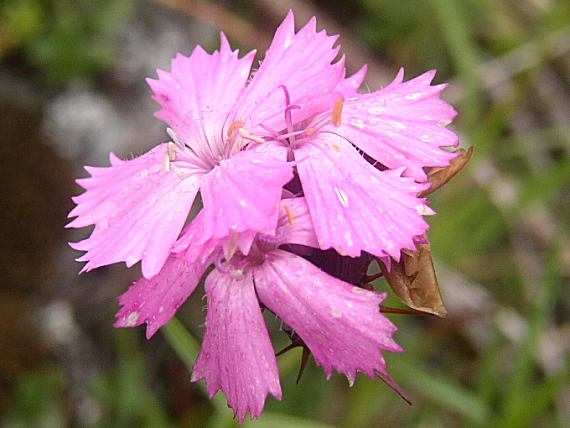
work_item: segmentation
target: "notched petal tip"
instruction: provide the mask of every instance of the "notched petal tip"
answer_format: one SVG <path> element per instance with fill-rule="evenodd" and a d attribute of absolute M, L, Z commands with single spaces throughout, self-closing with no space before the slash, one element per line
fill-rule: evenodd
<path fill-rule="evenodd" d="M 385 364 L 381 351 L 398 351 L 402 349 L 391 339 L 396 327 L 379 312 L 379 304 L 383 296 L 346 283 L 326 274 L 302 258 L 278 249 L 267 258 L 265 264 L 254 272 L 256 290 L 261 302 L 287 324 L 303 342 L 313 355 L 316 363 L 320 365 L 328 378 L 335 370 L 353 380 L 358 372 L 373 376 L 376 371 L 386 372 Z"/>
<path fill-rule="evenodd" d="M 178 309 L 188 298 L 196 288 L 206 268 L 202 263 L 188 263 L 184 258 L 171 256 L 168 260 L 159 274 L 150 279 L 142 278 L 137 281 L 123 294 L 119 298 L 120 309 L 116 315 L 115 327 L 134 327 L 146 323 L 146 336 L 149 340 L 157 331 L 173 317 Z"/>

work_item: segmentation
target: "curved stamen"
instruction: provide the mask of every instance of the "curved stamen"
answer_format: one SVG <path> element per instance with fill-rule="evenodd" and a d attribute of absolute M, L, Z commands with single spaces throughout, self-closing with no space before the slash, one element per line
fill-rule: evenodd
<path fill-rule="evenodd" d="M 284 85 L 280 85 L 279 88 L 280 88 L 284 91 L 285 99 L 285 104 L 287 108 L 291 103 L 290 100 L 290 95 L 288 90 L 286 86 Z"/>
<path fill-rule="evenodd" d="M 294 130 L 292 119 L 291 110 L 296 109 L 300 109 L 300 106 L 296 105 L 291 105 L 291 101 L 289 92 L 285 85 L 278 86 L 284 91 L 285 99 L 285 108 L 284 112 L 285 116 L 285 120 L 287 127 L 288 133 L 291 134 Z M 291 139 L 291 143 L 294 143 L 295 138 L 292 135 Z"/>
<path fill-rule="evenodd" d="M 306 133 L 306 130 L 300 130 L 298 131 L 288 132 L 284 134 L 277 134 L 271 138 L 278 141 L 282 141 L 296 136 L 301 135 Z"/>

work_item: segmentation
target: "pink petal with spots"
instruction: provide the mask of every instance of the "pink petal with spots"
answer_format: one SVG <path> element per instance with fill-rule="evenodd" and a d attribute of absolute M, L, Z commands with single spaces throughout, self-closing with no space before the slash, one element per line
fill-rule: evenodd
<path fill-rule="evenodd" d="M 242 120 L 254 131 L 264 134 L 264 128 L 254 129 L 257 125 L 262 124 L 277 131 L 287 128 L 284 119 L 285 95 L 281 86 L 285 86 L 290 96 L 290 103 L 302 107 L 292 112 L 295 123 L 322 111 L 322 105 L 314 99 L 332 91 L 344 76 L 344 60 L 333 63 L 340 49 L 333 47 L 338 37 L 327 35 L 325 31 L 316 32 L 316 21 L 314 17 L 296 33 L 293 13 L 289 12 L 286 18 L 278 28 L 261 64 L 240 99 L 234 120 Z"/>
<path fill-rule="evenodd" d="M 224 160 L 202 179 L 201 192 L 204 208 L 203 229 L 200 242 L 227 237 L 233 234 L 245 232 L 258 232 L 273 235 L 278 222 L 279 204 L 282 193 L 282 187 L 293 177 L 292 166 L 287 161 L 287 148 L 267 144 L 263 144 L 255 148 L 240 152 L 228 159 Z"/>
<path fill-rule="evenodd" d="M 385 299 L 385 294 L 379 294 L 356 287 L 330 276 L 299 256 L 280 250 L 276 250 L 267 256 L 265 263 L 254 271 L 255 288 L 262 303 L 281 318 L 301 338 L 311 351 L 316 361 L 324 370 L 327 377 L 335 370 L 347 376 L 352 385 L 359 371 L 371 377 L 378 376 L 389 379 L 385 361 L 380 351 L 401 352 L 402 348 L 391 339 L 397 328 L 379 312 L 379 304 Z"/>
<path fill-rule="evenodd" d="M 402 249 L 415 249 L 413 238 L 425 232 L 428 227 L 421 214 L 433 213 L 425 204 L 424 200 L 415 195 L 427 185 L 415 183 L 412 179 L 401 177 L 402 170 L 380 171 L 370 164 L 344 139 L 334 134 L 320 132 L 315 140 L 307 142 L 294 151 L 298 171 L 320 247 L 322 249 L 334 248 L 342 255 L 355 257 L 366 251 L 379 257 L 388 255 L 398 260 Z"/>
<path fill-rule="evenodd" d="M 86 191 L 73 199 L 77 206 L 70 212 L 69 217 L 78 217 L 66 226 L 78 228 L 94 224 L 95 229 L 89 238 L 69 245 L 78 250 L 87 252 L 77 260 L 87 262 L 82 271 L 88 271 L 101 266 L 123 261 L 130 267 L 142 259 L 142 271 L 145 278 L 150 278 L 159 272 L 169 254 L 171 245 L 175 242 L 185 222 L 198 190 L 200 175 L 196 174 L 182 178 L 170 167 L 168 149 L 168 144 L 162 144 L 143 155 L 130 161 L 123 161 L 113 156 L 110 167 L 94 168 L 87 168 L 92 177 L 76 180 Z"/>
<path fill-rule="evenodd" d="M 146 338 L 150 339 L 158 329 L 168 322 L 175 314 L 178 309 L 188 298 L 196 288 L 206 268 L 207 263 L 190 263 L 183 257 L 171 256 L 158 274 L 151 279 L 142 278 L 135 282 L 119 299 L 121 308 L 116 316 L 115 327 L 132 327 L 147 323 Z"/>
<path fill-rule="evenodd" d="M 234 411 L 241 424 L 249 413 L 254 418 L 261 414 L 267 394 L 271 394 L 281 400 L 281 390 L 279 380 L 279 374 L 272 346 L 254 289 L 251 272 L 240 278 L 233 278 L 228 274 L 213 271 L 208 277 L 205 285 L 208 304 L 205 333 L 201 351 L 196 362 L 192 376 L 193 381 L 205 379 L 209 396 L 214 396 L 221 389 L 227 397 L 228 404 Z"/>
<path fill-rule="evenodd" d="M 215 158 L 226 149 L 223 143 L 231 124 L 226 121 L 248 79 L 255 51 L 249 53 L 241 59 L 238 58 L 238 51 L 232 51 L 226 38 L 222 32 L 220 50 L 209 54 L 198 45 L 189 57 L 179 54 L 172 60 L 170 73 L 158 69 L 158 80 L 147 79 L 156 100 L 162 108 L 155 116 L 166 122 L 176 133 L 180 140 L 191 148 L 201 159 L 208 160 Z"/>
<path fill-rule="evenodd" d="M 456 155 L 442 148 L 458 145 L 458 136 L 446 127 L 456 115 L 455 109 L 439 97 L 446 84 L 430 86 L 436 71 L 428 72 L 404 83 L 402 69 L 395 80 L 385 88 L 370 94 L 364 94 L 345 100 L 342 116 L 342 123 L 340 127 L 330 127 L 329 130 L 342 135 L 373 158 L 389 168 L 406 167 L 405 175 L 421 181 L 426 181 L 425 167 L 446 167 Z"/>
<path fill-rule="evenodd" d="M 318 248 L 318 244 L 313 225 L 305 198 L 295 198 L 283 199 L 280 204 L 280 210 L 277 231 L 277 235 L 281 243 L 296 244 Z"/>

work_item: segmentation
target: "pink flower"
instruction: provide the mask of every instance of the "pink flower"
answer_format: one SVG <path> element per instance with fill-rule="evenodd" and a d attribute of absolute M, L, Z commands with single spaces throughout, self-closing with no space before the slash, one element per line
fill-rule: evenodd
<path fill-rule="evenodd" d="M 172 317 L 180 305 L 195 289 L 208 264 L 214 262 L 217 268 L 206 277 L 205 284 L 208 305 L 204 341 L 192 375 L 194 382 L 203 378 L 212 397 L 219 390 L 223 391 L 241 423 L 248 413 L 254 417 L 260 416 L 267 394 L 281 399 L 281 391 L 276 361 L 259 303 L 284 321 L 306 345 L 328 377 L 335 371 L 344 374 L 352 385 L 358 372 L 374 377 L 379 376 L 391 385 L 397 387 L 389 374 L 381 351 L 400 352 L 401 348 L 391 338 L 397 328 L 378 311 L 385 295 L 368 291 L 330 276 L 303 258 L 279 247 L 285 244 L 312 246 L 317 245 L 304 197 L 282 200 L 276 235 L 257 235 L 246 257 L 238 250 L 229 261 L 224 258 L 219 246 L 214 245 L 197 257 L 193 254 L 190 262 L 186 252 L 196 249 L 191 240 L 169 259 L 160 273 L 152 279 L 141 278 L 119 299 L 122 307 L 117 316 L 117 327 L 131 327 L 147 322 L 147 337 L 151 336 Z M 185 233 L 197 236 L 200 228 L 191 226 Z"/>
<path fill-rule="evenodd" d="M 222 33 L 220 50 L 209 54 L 198 46 L 189 57 L 177 55 L 169 72 L 158 70 L 158 80 L 147 80 L 161 109 L 156 116 L 167 124 L 171 140 L 128 162 L 111 155 L 111 167 L 86 168 L 91 176 L 77 181 L 86 191 L 76 198 L 68 227 L 95 226 L 90 237 L 71 246 L 86 253 L 78 260 L 87 262 L 82 271 L 122 261 L 130 267 L 141 260 L 143 277 L 121 296 L 116 326 L 128 328 L 146 323 L 148 338 L 172 318 L 179 307 L 194 291 L 211 265 L 216 267 L 205 279 L 208 309 L 203 347 L 193 371 L 193 380 L 205 379 L 210 395 L 222 389 L 240 421 L 248 415 L 259 416 L 268 394 L 282 398 L 275 358 L 260 306 L 278 316 L 310 352 L 329 377 L 334 370 L 343 373 L 352 384 L 358 372 L 380 377 L 397 390 L 397 386 L 388 373 L 381 351 L 402 351 L 392 338 L 395 328 L 378 310 L 385 296 L 361 288 L 370 261 L 376 257 L 389 267 L 391 259 L 399 260 L 403 249 L 414 250 L 416 241 L 429 228 L 422 216 L 435 214 L 419 194 L 428 187 L 426 168 L 447 166 L 456 154 L 450 150 L 458 144 L 457 136 L 447 128 L 456 111 L 439 97 L 445 85 L 430 86 L 435 73 L 431 71 L 404 83 L 402 70 L 391 84 L 373 93 L 359 93 L 367 68 L 346 79 L 343 56 L 337 61 L 336 37 L 317 31 L 314 18 L 296 33 L 291 12 L 279 27 L 258 71 L 250 73 L 255 51 L 239 58 Z M 199 192 L 203 207 L 190 222 L 187 218 Z"/>
<path fill-rule="evenodd" d="M 131 161 L 121 161 L 114 157 L 110 168 L 87 168 L 93 176 L 78 181 L 87 191 L 74 199 L 78 206 L 69 215 L 78 217 L 67 227 L 96 226 L 91 237 L 72 246 L 87 253 L 78 260 L 87 262 L 84 271 L 123 260 L 129 267 L 142 259 L 143 276 L 150 278 L 160 271 L 179 235 L 196 195 L 200 192 L 204 207 L 203 241 L 241 234 L 244 250 L 257 233 L 274 234 L 282 187 L 292 178 L 294 164 L 313 218 L 320 249 L 333 248 L 342 255 L 360 256 L 363 250 L 378 257 L 399 259 L 401 249 L 414 249 L 413 238 L 426 232 L 428 226 L 421 216 L 434 213 L 417 194 L 426 186 L 415 181 L 425 181 L 424 167 L 446 166 L 455 155 L 443 148 L 457 145 L 457 136 L 445 128 L 455 115 L 454 109 L 438 97 L 445 85 L 430 86 L 433 71 L 404 83 L 402 71 L 388 87 L 369 94 L 359 94 L 358 89 L 366 73 L 365 67 L 350 78 L 345 78 L 344 59 L 334 62 L 340 49 L 334 46 L 336 38 L 317 31 L 315 18 L 295 34 L 293 14 L 289 13 L 278 29 L 260 67 L 248 82 L 254 51 L 239 59 L 222 33 L 220 50 L 208 55 L 199 45 L 188 58 L 180 54 L 172 61 L 171 72 L 158 71 L 158 80 L 147 80 L 161 108 L 157 116 L 168 124 L 172 140 Z"/>

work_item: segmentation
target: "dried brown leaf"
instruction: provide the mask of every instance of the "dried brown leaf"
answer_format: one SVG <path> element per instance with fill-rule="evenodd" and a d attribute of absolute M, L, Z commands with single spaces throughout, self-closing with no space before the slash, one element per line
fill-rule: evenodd
<path fill-rule="evenodd" d="M 418 244 L 416 252 L 403 254 L 401 261 L 398 263 L 392 263 L 391 271 L 389 272 L 382 263 L 379 263 L 383 274 L 394 291 L 402 300 L 409 307 L 416 310 L 433 314 L 443 318 L 448 314 L 443 303 L 436 276 L 429 244 Z"/>
<path fill-rule="evenodd" d="M 430 187 L 419 194 L 420 197 L 424 197 L 432 193 L 447 183 L 456 175 L 464 169 L 472 157 L 474 150 L 472 145 L 468 150 L 460 149 L 459 151 L 460 155 L 453 159 L 450 165 L 444 168 L 433 168 L 428 173 L 428 179 L 430 183 Z"/>

